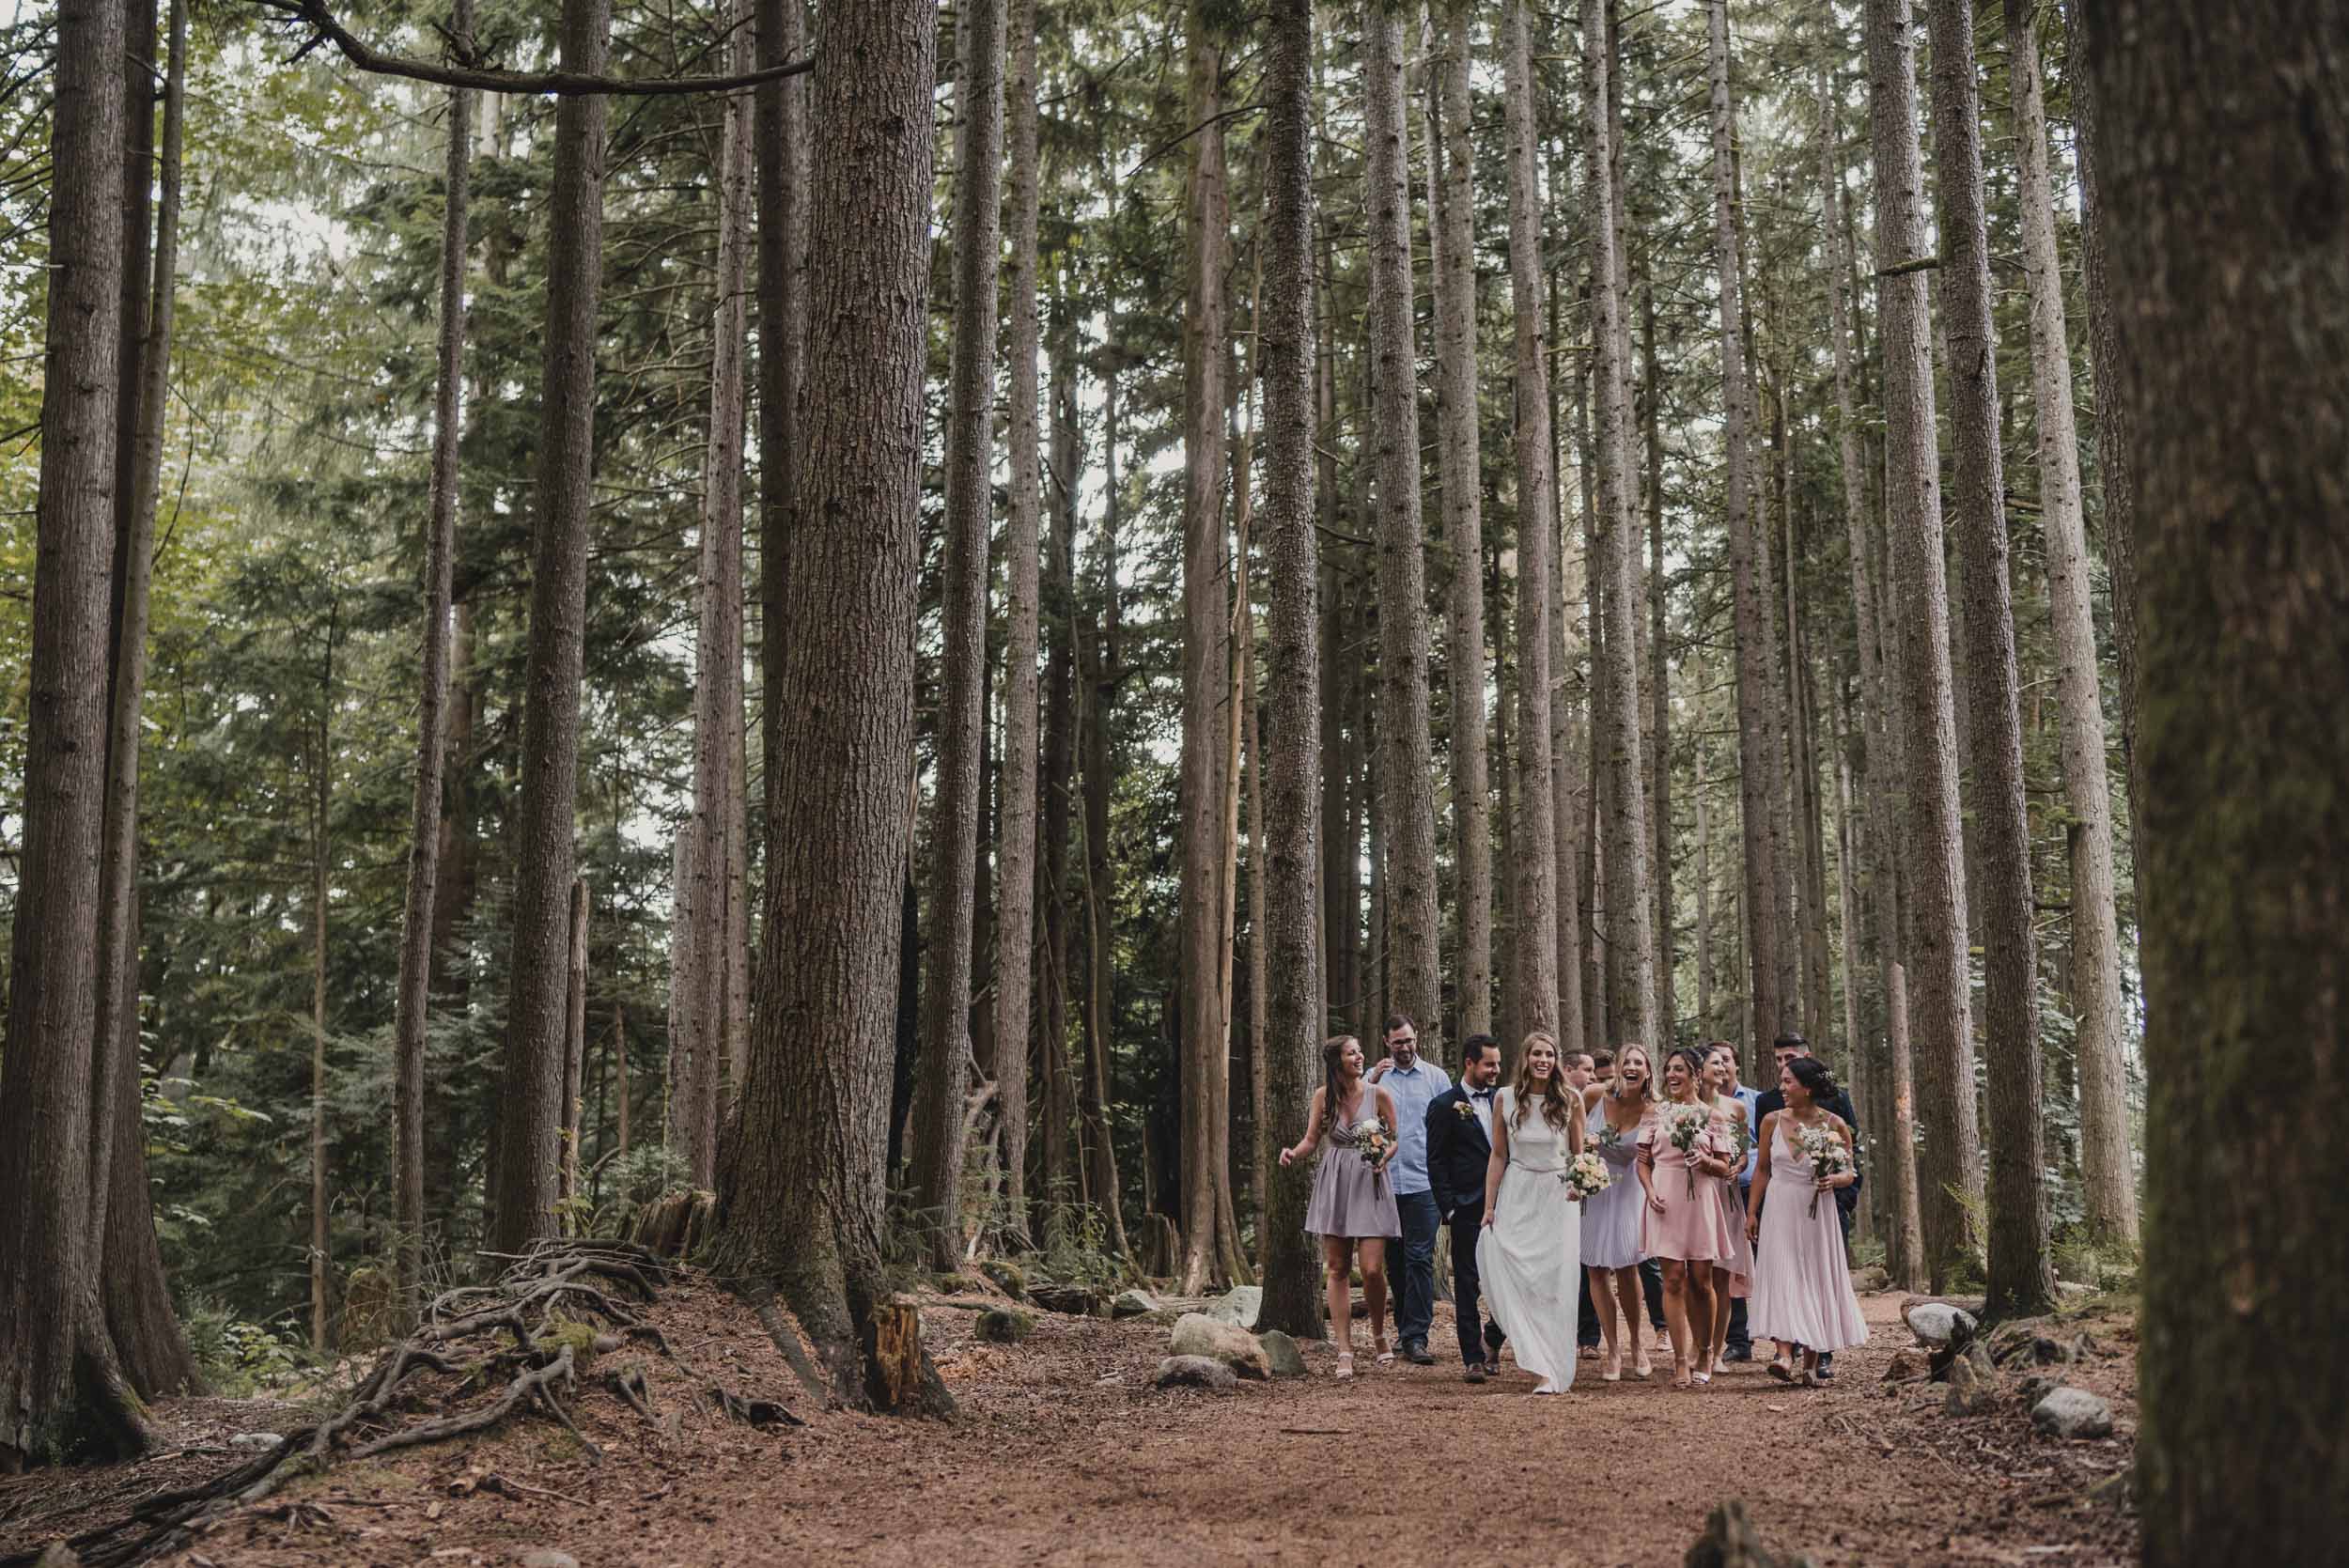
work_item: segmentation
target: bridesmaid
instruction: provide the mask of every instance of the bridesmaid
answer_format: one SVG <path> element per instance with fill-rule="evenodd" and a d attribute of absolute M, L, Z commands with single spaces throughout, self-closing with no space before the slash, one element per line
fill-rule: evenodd
<path fill-rule="evenodd" d="M 1832 1191 L 1858 1182 L 1856 1167 L 1823 1178 L 1798 1152 L 1797 1132 L 1828 1127 L 1849 1153 L 1854 1147 L 1850 1126 L 1820 1105 L 1836 1088 L 1828 1072 L 1814 1057 L 1796 1056 L 1781 1069 L 1779 1084 L 1785 1107 L 1764 1115 L 1760 1135 L 1763 1158 L 1758 1160 L 1746 1230 L 1749 1240 L 1757 1240 L 1757 1268 L 1748 1312 L 1752 1333 L 1777 1341 L 1778 1355 L 1767 1371 L 1775 1377 L 1815 1388 L 1819 1356 L 1865 1343 L 1869 1333 L 1851 1286 L 1841 1224 Z M 1788 1366 L 1795 1346 L 1802 1347 L 1803 1366 L 1797 1379 Z M 1777 1203 L 1765 1205 L 1766 1192 L 1778 1187 Z"/>
<path fill-rule="evenodd" d="M 1719 1041 L 1706 1048 L 1703 1095 L 1714 1109 L 1712 1129 L 1730 1164 L 1727 1175 L 1714 1184 L 1720 1211 L 1726 1250 L 1713 1267 L 1714 1308 L 1699 1365 L 1711 1374 L 1719 1374 L 1734 1299 L 1750 1297 L 1753 1253 L 1745 1233 L 1744 1206 L 1737 1196 L 1736 1182 L 1752 1139 L 1747 1106 L 1731 1092 L 1738 1079 L 1733 1047 Z"/>
<path fill-rule="evenodd" d="M 1386 1159 L 1375 1165 L 1358 1154 L 1354 1129 L 1373 1114 L 1385 1126 L 1392 1144 L 1396 1126 L 1394 1107 L 1388 1091 L 1363 1081 L 1364 1052 L 1355 1036 L 1337 1036 L 1324 1044 L 1325 1085 L 1315 1091 L 1304 1139 L 1278 1154 L 1282 1167 L 1314 1155 L 1327 1126 L 1333 1151 L 1316 1169 L 1304 1229 L 1322 1239 L 1330 1317 L 1340 1350 L 1335 1375 L 1345 1379 L 1354 1375 L 1351 1324 L 1350 1251 L 1359 1244 L 1366 1306 L 1372 1322 L 1375 1350 L 1382 1365 L 1392 1360 L 1385 1335 L 1386 1283 L 1383 1262 L 1387 1239 L 1400 1236 L 1399 1208 L 1385 1176 Z"/>
<path fill-rule="evenodd" d="M 1585 1202 L 1582 1224 L 1582 1253 L 1592 1302 L 1601 1324 L 1604 1345 L 1602 1381 L 1620 1381 L 1623 1347 L 1614 1318 L 1620 1306 L 1637 1378 L 1648 1379 L 1654 1372 L 1641 1334 L 1645 1316 L 1638 1268 L 1646 1255 L 1641 1249 L 1642 1203 L 1631 1170 L 1639 1153 L 1640 1134 L 1655 1113 L 1651 1064 L 1643 1047 L 1625 1046 L 1615 1059 L 1611 1079 L 1590 1085 L 1581 1094 L 1586 1119 L 1584 1142 L 1607 1163 L 1614 1184 Z"/>
<path fill-rule="evenodd" d="M 1674 1355 L 1674 1389 L 1710 1383 L 1710 1367 L 1699 1365 L 1700 1340 L 1708 1339 L 1713 1311 L 1713 1265 L 1728 1250 L 1721 1211 L 1707 1178 L 1726 1176 L 1732 1169 L 1712 1128 L 1712 1110 L 1700 1096 L 1705 1055 L 1696 1047 L 1682 1047 L 1669 1056 L 1664 1079 L 1667 1100 L 1640 1134 L 1638 1170 L 1646 1196 L 1642 1249 L 1663 1265 L 1665 1315 Z M 1686 1118 L 1699 1124 L 1692 1142 L 1684 1152 L 1670 1137 L 1676 1121 Z"/>

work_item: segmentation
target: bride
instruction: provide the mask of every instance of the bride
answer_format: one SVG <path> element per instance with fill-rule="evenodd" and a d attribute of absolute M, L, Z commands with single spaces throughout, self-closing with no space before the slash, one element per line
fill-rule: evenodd
<path fill-rule="evenodd" d="M 1579 1105 L 1560 1070 L 1558 1048 L 1549 1034 L 1536 1031 L 1523 1041 L 1516 1083 L 1500 1091 L 1495 1100 L 1484 1225 L 1476 1257 L 1490 1314 L 1506 1334 L 1519 1366 L 1542 1378 L 1535 1394 L 1562 1394 L 1570 1387 L 1576 1371 L 1578 1295 L 1580 1277 L 1580 1209 L 1563 1173 L 1583 1143 Z"/>

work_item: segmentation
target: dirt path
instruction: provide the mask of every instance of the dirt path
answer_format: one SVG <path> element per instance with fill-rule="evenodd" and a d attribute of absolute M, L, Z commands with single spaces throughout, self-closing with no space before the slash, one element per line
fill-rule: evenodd
<path fill-rule="evenodd" d="M 972 1310 L 931 1304 L 925 1329 L 964 1414 L 951 1424 L 816 1413 L 806 1428 L 754 1430 L 720 1420 L 673 1374 L 660 1381 L 665 1430 L 656 1434 L 613 1400 L 582 1399 L 577 1414 L 601 1462 L 547 1421 L 521 1421 L 485 1440 L 342 1466 L 210 1533 L 173 1561 L 195 1568 L 394 1562 L 486 1568 L 551 1548 L 587 1568 L 850 1562 L 978 1568 L 993 1564 L 1311 1563 L 1677 1565 L 1715 1502 L 1741 1497 L 1773 1550 L 1809 1552 L 1818 1564 L 2121 1564 L 2136 1558 L 2135 1521 L 2087 1492 L 2128 1465 L 2132 1347 L 2124 1322 L 2097 1326 L 2107 1352 L 2073 1374 L 2115 1400 L 2124 1430 L 2106 1442 L 2061 1445 L 2036 1436 L 2013 1400 L 1979 1418 L 1942 1416 L 1939 1389 L 1886 1385 L 1884 1364 L 1907 1337 L 1891 1296 L 1864 1299 L 1875 1343 L 1842 1358 L 1831 1389 L 1794 1390 L 1741 1365 L 1703 1391 L 1677 1394 L 1657 1382 L 1604 1385 L 1587 1359 L 1570 1397 L 1536 1400 L 1515 1371 L 1482 1388 L 1462 1383 L 1456 1366 L 1369 1368 L 1350 1385 L 1330 1378 L 1331 1352 L 1309 1345 L 1312 1376 L 1221 1396 L 1151 1389 L 1164 1327 L 1043 1314 L 1034 1337 L 1017 1347 L 976 1342 Z M 163 1457 L 142 1467 L 0 1484 L 0 1553 L 87 1525 L 97 1511 L 187 1478 L 188 1458 Z M 708 1286 L 677 1292 L 654 1311 L 674 1342 L 735 1388 L 786 1393 L 789 1375 L 739 1303 Z M 190 1401 L 179 1436 L 197 1454 L 241 1425 L 286 1424 L 290 1411 Z"/>

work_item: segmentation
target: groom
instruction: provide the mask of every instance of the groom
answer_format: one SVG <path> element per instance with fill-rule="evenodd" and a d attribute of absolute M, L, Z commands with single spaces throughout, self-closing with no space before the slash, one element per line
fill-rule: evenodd
<path fill-rule="evenodd" d="M 1484 1213 L 1494 1091 L 1501 1072 L 1500 1048 L 1492 1035 L 1477 1034 L 1465 1042 L 1460 1084 L 1433 1098 L 1425 1114 L 1427 1168 L 1435 1202 L 1451 1228 L 1457 1331 L 1469 1383 L 1483 1383 L 1497 1363 L 1503 1334 L 1499 1325 L 1482 1323 L 1481 1284 L 1476 1253 Z"/>

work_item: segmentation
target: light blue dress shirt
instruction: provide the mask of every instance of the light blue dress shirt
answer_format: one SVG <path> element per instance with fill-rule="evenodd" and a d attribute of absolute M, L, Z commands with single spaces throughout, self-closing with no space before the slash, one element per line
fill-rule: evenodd
<path fill-rule="evenodd" d="M 1388 1181 L 1397 1197 L 1431 1191 L 1427 1162 L 1425 1114 L 1430 1102 L 1452 1086 L 1446 1070 L 1421 1055 L 1408 1070 L 1389 1061 L 1377 1083 L 1388 1092 L 1393 1103 L 1397 1125 L 1397 1152 L 1388 1170 Z"/>
<path fill-rule="evenodd" d="M 1731 1094 L 1746 1110 L 1748 1145 L 1742 1169 L 1737 1178 L 1737 1186 L 1750 1186 L 1753 1176 L 1758 1152 L 1759 1130 L 1756 1108 L 1761 1091 L 1740 1084 Z"/>

